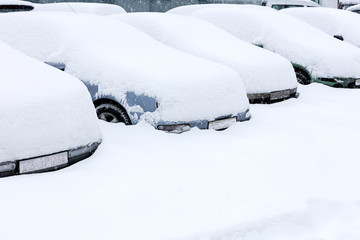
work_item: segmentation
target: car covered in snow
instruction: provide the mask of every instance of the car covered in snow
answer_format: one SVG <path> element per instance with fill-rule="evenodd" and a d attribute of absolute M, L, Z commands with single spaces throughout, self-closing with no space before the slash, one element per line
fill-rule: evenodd
<path fill-rule="evenodd" d="M 360 48 L 360 15 L 347 11 L 337 9 L 327 8 L 319 8 L 315 9 L 289 9 L 283 10 L 284 12 L 302 20 L 306 22 L 331 36 L 344 41 L 352 44 Z"/>
<path fill-rule="evenodd" d="M 18 174 L 41 172 L 59 169 L 75 163 L 91 155 L 101 142 L 101 134 L 97 119 L 89 93 L 82 82 L 68 74 L 64 73 L 21 53 L 0 41 L 0 70 L 1 74 L 0 83 L 1 94 L 0 117 L 0 177 Z"/>
<path fill-rule="evenodd" d="M 311 7 L 320 7 L 320 5 L 312 1 L 308 0 L 264 0 L 260 5 L 272 8 L 278 10 L 290 8 L 297 8 L 306 7 L 304 8 Z"/>
<path fill-rule="evenodd" d="M 290 98 L 296 96 L 297 92 L 297 84 L 296 77 L 291 64 L 287 59 L 264 49 L 259 48 L 237 38 L 223 30 L 203 20 L 177 14 L 163 13 L 131 13 L 110 16 L 111 18 L 123 21 L 131 25 L 148 34 L 157 40 L 171 47 L 184 51 L 188 53 L 211 60 L 235 69 L 239 74 L 245 85 L 250 102 L 272 102 Z"/>
<path fill-rule="evenodd" d="M 338 3 L 338 9 L 347 10 L 349 8 L 358 4 L 360 4 L 360 0 L 339 0 Z"/>
<path fill-rule="evenodd" d="M 360 50 L 354 46 L 331 37 L 321 31 L 302 21 L 281 11 L 277 11 L 273 9 L 265 7 L 249 5 L 226 5 L 207 7 L 207 5 L 203 5 L 189 11 L 188 6 L 178 7 L 169 12 L 181 14 L 188 14 L 192 11 L 191 16 L 197 17 L 210 22 L 226 30 L 239 38 L 279 54 L 285 57 L 292 62 L 299 82 L 303 84 L 308 84 L 312 82 L 317 82 L 336 87 L 347 87 L 352 88 L 360 86 Z"/>
<path fill-rule="evenodd" d="M 223 129 L 238 121 L 244 121 L 250 119 L 249 106 L 244 85 L 236 71 L 223 65 L 176 50 L 160 43 L 144 33 L 125 23 L 100 16 L 84 14 L 74 14 L 58 12 L 27 12 L 21 13 L 4 14 L 0 16 L 0 39 L 29 55 L 71 74 L 83 81 L 88 88 L 93 100 L 99 118 L 109 122 L 123 122 L 128 125 L 135 124 L 142 120 L 146 121 L 158 129 L 173 132 L 182 132 L 196 126 L 201 129 Z"/>
<path fill-rule="evenodd" d="M 121 6 L 113 4 L 100 3 L 80 2 L 70 2 L 48 3 L 34 3 L 26 1 L 16 0 L 2 0 L 0 3 L 0 12 L 8 12 L 31 11 L 58 11 L 65 12 L 82 13 L 100 15 L 110 15 L 114 14 L 127 13 Z"/>
<path fill-rule="evenodd" d="M 30 2 L 26 1 L 16 0 L 3 0 L 1 1 L 0 2 L 0 13 L 14 12 L 25 11 L 30 11 L 34 9 L 34 4 Z"/>
<path fill-rule="evenodd" d="M 115 14 L 126 13 L 126 12 L 121 6 L 113 4 L 100 3 L 80 2 L 59 2 L 57 3 L 52 3 L 34 4 L 34 11 L 58 11 L 78 13 L 83 13 L 99 15 L 103 15 L 103 16 Z"/>
<path fill-rule="evenodd" d="M 354 5 L 346 9 L 348 11 L 353 12 L 359 14 L 360 14 L 360 4 L 355 4 L 357 5 Z"/>

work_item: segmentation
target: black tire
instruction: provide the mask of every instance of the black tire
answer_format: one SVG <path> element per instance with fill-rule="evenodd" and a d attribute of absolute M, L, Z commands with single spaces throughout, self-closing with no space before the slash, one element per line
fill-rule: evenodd
<path fill-rule="evenodd" d="M 102 103 L 96 106 L 96 111 L 98 118 L 107 122 L 115 123 L 122 122 L 126 124 L 127 125 L 131 125 L 131 122 L 129 117 L 125 109 L 122 108 L 115 104 L 111 103 Z"/>
<path fill-rule="evenodd" d="M 295 69 L 296 76 L 298 83 L 302 84 L 303 85 L 307 85 L 311 83 L 311 79 L 310 78 L 303 70 Z"/>

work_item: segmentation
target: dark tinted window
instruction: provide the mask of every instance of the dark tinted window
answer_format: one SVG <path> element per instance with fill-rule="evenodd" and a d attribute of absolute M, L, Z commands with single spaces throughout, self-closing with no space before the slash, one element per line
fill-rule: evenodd
<path fill-rule="evenodd" d="M 286 8 L 302 7 L 304 6 L 300 5 L 295 5 L 279 4 L 275 4 L 271 6 L 273 7 L 271 8 L 277 9 L 275 10 L 280 10 Z"/>
<path fill-rule="evenodd" d="M 0 5 L 0 12 L 4 12 L 2 13 L 8 12 L 12 12 L 25 11 L 29 11 L 33 10 L 34 7 L 33 6 L 23 5 Z"/>

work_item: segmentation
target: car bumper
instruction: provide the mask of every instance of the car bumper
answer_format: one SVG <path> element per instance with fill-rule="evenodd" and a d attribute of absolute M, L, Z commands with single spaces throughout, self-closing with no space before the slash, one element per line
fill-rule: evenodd
<path fill-rule="evenodd" d="M 222 130 L 227 128 L 231 125 L 236 122 L 240 122 L 250 120 L 251 116 L 249 109 L 244 112 L 240 113 L 235 116 L 236 115 L 230 115 L 217 118 L 212 121 L 206 120 L 202 120 L 186 122 L 158 122 L 155 128 L 159 130 L 162 130 L 167 132 L 176 133 L 180 133 L 185 132 L 190 130 L 191 128 L 196 127 L 200 129 L 207 129 Z"/>
<path fill-rule="evenodd" d="M 251 93 L 247 94 L 247 96 L 249 100 L 250 103 L 270 103 L 282 101 L 293 97 L 297 98 L 299 94 L 298 92 L 297 94 L 297 88 L 292 88 L 294 89 L 288 89 L 277 91 L 270 92 L 266 93 Z"/>
<path fill-rule="evenodd" d="M 324 84 L 332 87 L 341 88 L 360 88 L 360 78 L 339 78 L 333 77 L 335 78 L 320 78 L 314 79 L 314 82 L 316 82 Z"/>
<path fill-rule="evenodd" d="M 101 142 L 96 142 L 91 144 L 67 151 L 59 152 L 47 155 L 13 161 L 1 162 L 0 165 L 0 177 L 12 176 L 13 175 L 25 174 L 45 172 L 58 170 L 71 165 L 84 159 L 90 156 L 94 153 Z M 46 163 L 46 161 L 52 161 L 52 163 Z"/>

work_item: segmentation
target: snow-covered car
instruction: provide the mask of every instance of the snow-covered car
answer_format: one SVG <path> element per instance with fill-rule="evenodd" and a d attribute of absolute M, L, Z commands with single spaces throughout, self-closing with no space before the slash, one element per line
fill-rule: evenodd
<path fill-rule="evenodd" d="M 34 9 L 34 4 L 30 2 L 26 1 L 14 0 L 3 0 L 1 1 L 0 2 L 0 13 L 14 12 L 25 11 L 30 11 Z"/>
<path fill-rule="evenodd" d="M 244 82 L 250 102 L 272 102 L 290 98 L 296 96 L 297 83 L 295 74 L 291 64 L 288 60 L 278 55 L 266 50 L 259 48 L 237 38 L 223 30 L 203 20 L 176 14 L 162 13 L 131 13 L 115 15 L 111 17 L 125 22 L 148 34 L 157 40 L 169 46 L 186 52 L 194 55 L 208 59 L 230 67 L 236 70 Z"/>
<path fill-rule="evenodd" d="M 324 32 L 340 40 L 342 40 L 352 44 L 360 48 L 360 15 L 352 12 L 337 9 L 327 8 L 316 8 L 311 9 L 287 9 L 283 10 L 284 12 L 302 20 Z"/>
<path fill-rule="evenodd" d="M 34 11 L 58 11 L 78 13 L 83 13 L 99 15 L 103 15 L 103 16 L 115 14 L 126 13 L 126 12 L 121 6 L 113 4 L 100 3 L 80 2 L 58 2 L 60 3 L 34 4 Z"/>
<path fill-rule="evenodd" d="M 186 5 L 169 11 L 174 13 L 185 14 L 192 12 L 191 16 L 197 17 L 208 21 L 226 30 L 239 38 L 279 54 L 285 57 L 292 62 L 299 82 L 303 84 L 308 84 L 312 82 L 317 82 L 336 87 L 347 87 L 352 88 L 360 86 L 360 49 L 350 44 L 338 40 L 329 36 L 321 31 L 302 21 L 281 11 L 277 11 L 273 9 L 265 7 L 249 5 L 221 5 L 221 7 L 214 7 L 208 8 L 204 4 L 201 9 L 193 10 L 195 9 L 188 10 Z"/>
<path fill-rule="evenodd" d="M 128 24 L 108 18 L 94 15 L 82 14 L 73 14 L 61 12 L 27 12 L 25 13 L 8 13 L 0 16 L 0 39 L 31 56 L 41 61 L 63 70 L 82 80 L 88 88 L 93 100 L 99 118 L 111 122 L 123 122 L 128 125 L 144 120 L 160 130 L 179 132 L 191 129 L 190 127 L 222 129 L 237 121 L 242 121 L 250 119 L 249 106 L 244 85 L 236 71 L 223 65 L 182 52 L 166 46 Z"/>
<path fill-rule="evenodd" d="M 89 93 L 83 83 L 69 74 L 64 73 L 21 53 L 0 41 L 0 70 L 1 74 L 0 83 L 1 94 L 0 117 L 0 177 L 18 174 L 41 172 L 59 169 L 70 165 L 90 156 L 97 148 L 101 141 L 101 134 L 97 119 Z"/>
<path fill-rule="evenodd" d="M 360 4 L 360 0 L 339 0 L 338 3 L 338 9 L 346 10 L 350 7 L 354 6 L 358 4 Z"/>
<path fill-rule="evenodd" d="M 353 12 L 359 14 L 360 14 L 360 4 L 355 4 L 357 5 L 354 5 L 346 9 L 348 11 Z"/>
<path fill-rule="evenodd" d="M 312 1 L 308 0 L 265 0 L 260 4 L 263 6 L 269 7 L 278 10 L 290 8 L 299 8 L 306 7 L 304 8 L 311 7 L 320 7 L 320 5 Z"/>
<path fill-rule="evenodd" d="M 16 0 L 0 0 L 0 12 L 8 12 L 31 11 L 56 11 L 78 13 L 82 13 L 99 15 L 103 15 L 103 16 L 115 14 L 126 13 L 126 12 L 121 6 L 113 4 L 100 3 L 78 2 L 70 2 L 48 3 L 34 3 L 26 1 Z"/>

